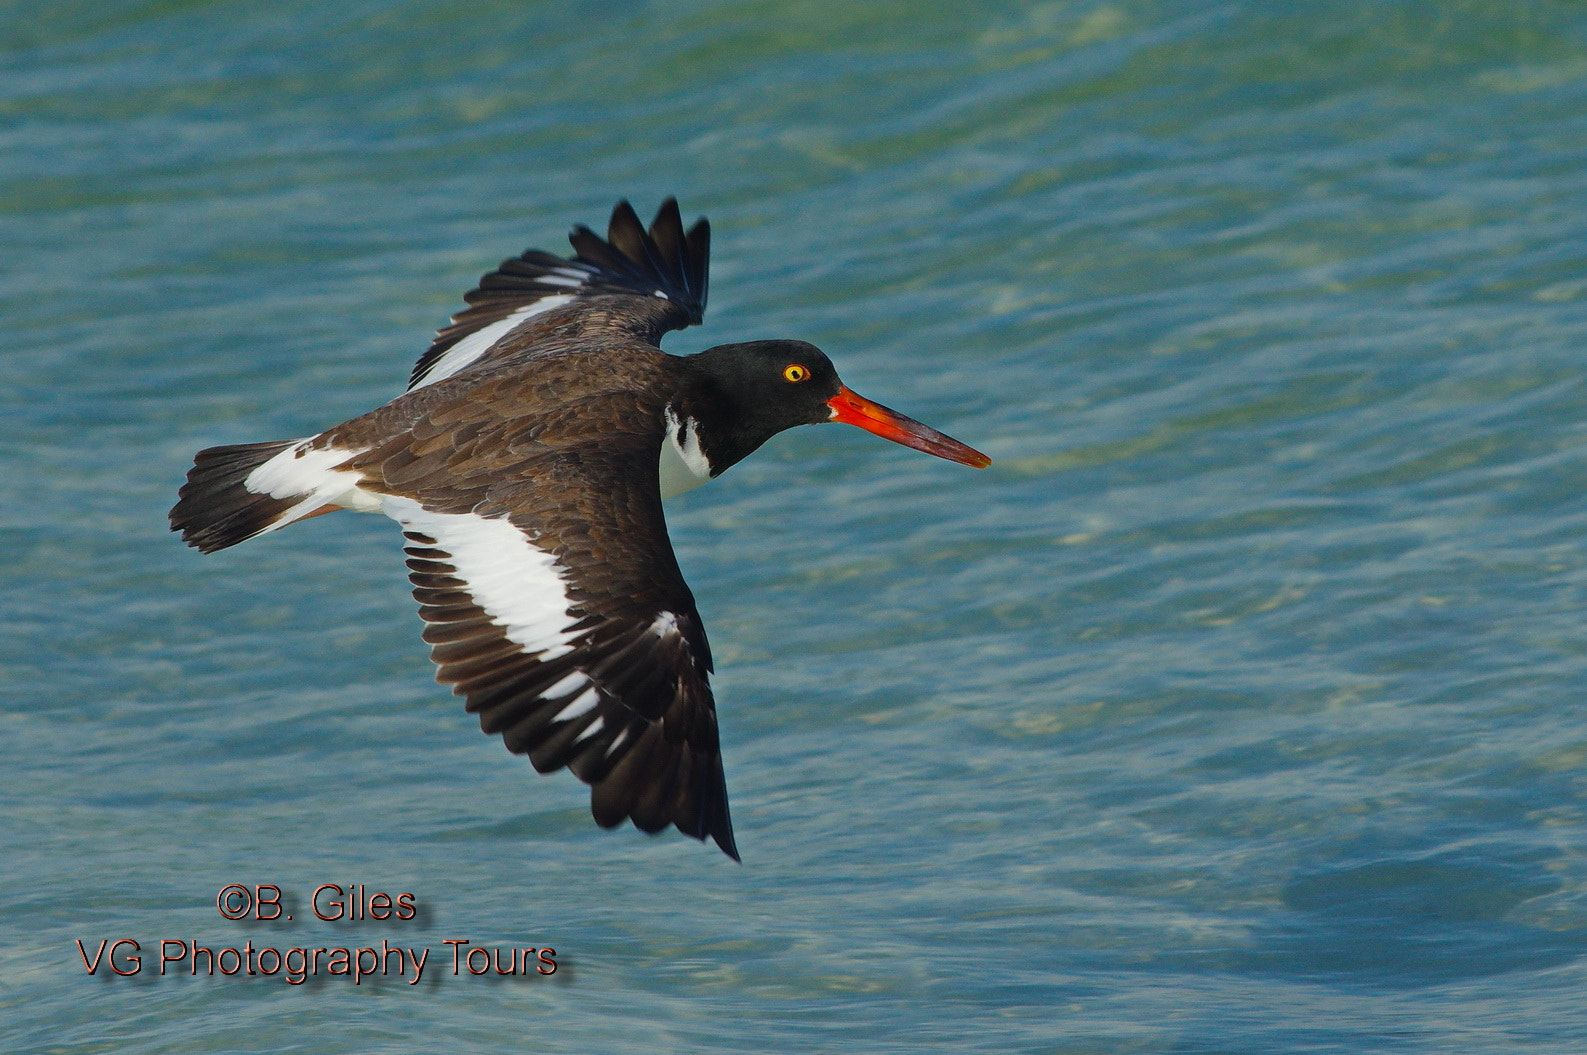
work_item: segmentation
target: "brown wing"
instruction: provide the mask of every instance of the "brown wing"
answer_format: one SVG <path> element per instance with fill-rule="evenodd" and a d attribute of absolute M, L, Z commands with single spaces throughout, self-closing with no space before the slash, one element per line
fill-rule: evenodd
<path fill-rule="evenodd" d="M 671 824 L 687 835 L 711 839 L 736 860 L 713 698 L 708 682 L 712 661 L 700 618 L 667 536 L 658 490 L 659 408 L 630 393 L 608 393 L 567 404 L 533 421 L 493 418 L 474 400 L 432 414 L 400 440 L 359 460 L 384 478 L 385 510 L 405 527 L 409 572 L 440 681 L 451 684 L 487 733 L 500 734 L 511 752 L 526 754 L 541 773 L 565 766 L 592 787 L 592 812 L 599 825 L 611 828 L 629 817 L 642 831 L 657 832 Z M 568 424 L 591 417 L 615 424 L 596 441 Z"/>
<path fill-rule="evenodd" d="M 655 344 L 666 331 L 700 323 L 706 303 L 710 233 L 708 221 L 701 218 L 685 233 L 675 198 L 665 200 L 647 232 L 628 202 L 620 201 L 613 211 L 605 240 L 581 224 L 569 236 L 576 255 L 570 259 L 531 249 L 483 276 L 478 287 L 464 296 L 470 307 L 452 317 L 452 325 L 442 329 L 412 371 L 408 389 L 423 387 L 484 359 L 508 335 L 534 317 L 595 295 L 622 295 L 641 299 L 633 305 L 634 335 Z"/>

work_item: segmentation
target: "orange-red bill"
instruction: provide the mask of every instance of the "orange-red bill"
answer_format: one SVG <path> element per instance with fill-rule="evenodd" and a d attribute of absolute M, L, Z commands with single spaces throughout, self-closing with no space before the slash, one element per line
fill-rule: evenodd
<path fill-rule="evenodd" d="M 843 385 L 827 404 L 833 410 L 832 420 L 853 425 L 908 447 L 949 460 L 978 468 L 985 468 L 991 464 L 990 458 L 968 446 L 928 426 L 857 394 Z"/>

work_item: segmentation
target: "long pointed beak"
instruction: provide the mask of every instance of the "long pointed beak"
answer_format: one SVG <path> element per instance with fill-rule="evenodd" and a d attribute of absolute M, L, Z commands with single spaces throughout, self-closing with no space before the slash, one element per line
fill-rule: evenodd
<path fill-rule="evenodd" d="M 968 446 L 926 425 L 872 401 L 843 386 L 826 404 L 832 409 L 831 420 L 853 425 L 908 447 L 952 461 L 977 468 L 985 468 L 991 464 L 990 458 Z"/>

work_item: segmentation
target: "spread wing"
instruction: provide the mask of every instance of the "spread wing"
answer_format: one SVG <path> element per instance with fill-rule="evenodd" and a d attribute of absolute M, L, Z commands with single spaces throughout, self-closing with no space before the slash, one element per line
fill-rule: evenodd
<path fill-rule="evenodd" d="M 430 419 L 384 448 L 361 457 L 365 472 L 383 477 L 384 510 L 404 527 L 410 576 L 441 683 L 450 683 L 485 729 L 544 773 L 565 766 L 591 787 L 592 814 L 604 828 L 629 820 L 652 834 L 672 825 L 695 838 L 708 838 L 738 860 L 728 807 L 713 696 L 707 682 L 712 662 L 701 621 L 668 539 L 659 493 L 657 433 L 643 423 L 658 410 L 628 406 L 617 431 L 594 441 L 550 436 L 545 424 L 476 416 L 464 402 L 455 418 Z"/>
<path fill-rule="evenodd" d="M 478 287 L 464 296 L 470 307 L 452 317 L 452 326 L 442 329 L 413 369 L 408 390 L 434 383 L 486 358 L 507 336 L 532 319 L 586 297 L 612 294 L 643 298 L 634 305 L 634 332 L 654 344 L 665 332 L 701 322 L 706 302 L 710 235 L 708 222 L 702 217 L 685 233 L 675 198 L 665 200 L 647 232 L 628 201 L 620 201 L 611 214 L 606 240 L 581 224 L 568 237 L 576 254 L 569 260 L 535 249 L 503 262 L 498 269 L 483 276 Z"/>

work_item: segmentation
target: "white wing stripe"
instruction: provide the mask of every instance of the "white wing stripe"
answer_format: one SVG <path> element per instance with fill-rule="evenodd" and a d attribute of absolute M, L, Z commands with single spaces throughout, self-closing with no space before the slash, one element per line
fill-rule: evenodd
<path fill-rule="evenodd" d="M 409 391 L 421 388 L 456 374 L 480 358 L 494 345 L 527 319 L 570 303 L 575 299 L 574 294 L 560 294 L 542 298 L 517 310 L 507 317 L 483 328 L 458 341 L 430 366 L 423 376 L 410 387 Z"/>
<path fill-rule="evenodd" d="M 581 687 L 588 685 L 588 680 L 580 671 L 574 671 L 546 689 L 542 695 L 546 698 L 554 698 L 568 694 Z"/>
<path fill-rule="evenodd" d="M 587 713 L 597 705 L 599 698 L 597 690 L 592 687 L 563 708 L 552 718 L 552 722 L 561 722 L 571 720 Z"/>
<path fill-rule="evenodd" d="M 504 630 L 504 637 L 547 660 L 572 652 L 570 626 L 576 621 L 570 616 L 564 571 L 551 554 L 535 546 L 532 539 L 509 521 L 470 514 L 443 514 L 427 510 L 414 500 L 398 496 L 382 496 L 383 511 L 405 527 L 435 539 L 439 548 L 450 555 L 450 562 L 476 603 Z"/>

